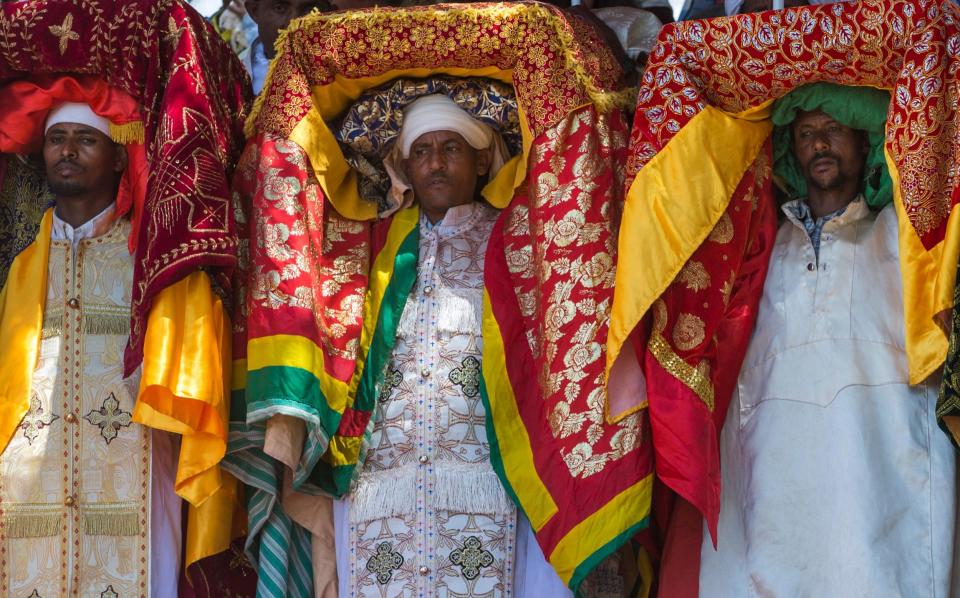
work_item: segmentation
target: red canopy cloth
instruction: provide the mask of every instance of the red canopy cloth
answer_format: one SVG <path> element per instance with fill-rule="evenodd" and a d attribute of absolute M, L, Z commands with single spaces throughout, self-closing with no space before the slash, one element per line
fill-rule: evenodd
<path fill-rule="evenodd" d="M 943 362 L 946 341 L 932 317 L 952 304 L 960 222 L 953 207 L 960 192 L 960 110 L 956 103 L 960 65 L 960 10 L 951 2 L 865 0 L 666 25 L 651 56 L 639 91 L 627 170 L 630 183 L 619 239 L 619 268 L 608 349 L 608 369 L 621 355 L 631 360 L 633 348 L 645 372 L 658 478 L 700 510 L 715 533 L 720 493 L 719 433 L 752 329 L 775 231 L 771 186 L 769 113 L 773 101 L 801 85 L 821 81 L 886 89 L 892 96 L 886 124 L 886 154 L 899 216 L 901 269 L 903 275 L 911 383 L 921 381 Z M 620 405 L 613 411 L 630 412 L 630 405 Z"/>
<path fill-rule="evenodd" d="M 49 73 L 94 75 L 127 94 L 140 105 L 149 173 L 137 240 L 130 344 L 124 362 L 128 373 L 140 363 L 147 314 L 153 297 L 161 290 L 199 268 L 207 268 L 224 289 L 230 286 L 225 272 L 236 265 L 237 240 L 230 203 L 229 178 L 243 145 L 242 125 L 249 96 L 249 78 L 239 60 L 200 15 L 181 0 L 86 0 L 80 3 L 59 0 L 0 3 L 0 85 L 23 78 Z"/>
<path fill-rule="evenodd" d="M 306 425 L 306 445 L 292 476 L 295 491 L 344 495 L 363 463 L 376 396 L 392 346 L 397 314 L 416 275 L 417 215 L 405 209 L 376 227 L 377 204 L 358 193 L 358 180 L 329 127 L 361 94 L 401 77 L 486 77 L 514 85 L 524 147 L 487 185 L 483 196 L 501 211 L 486 252 L 482 379 L 493 465 L 509 494 L 526 514 L 547 557 L 565 582 L 576 588 L 591 569 L 646 524 L 652 483 L 649 436 L 644 412 L 615 423 L 605 422 L 604 349 L 616 259 L 615 234 L 622 198 L 627 130 L 622 107 L 631 106 L 633 97 L 619 87 L 620 68 L 590 25 L 547 5 L 503 3 L 367 10 L 307 17 L 293 22 L 278 43 L 278 53 L 247 126 L 251 137 L 234 189 L 252 205 L 246 341 L 234 354 L 244 359 L 246 410 L 237 414 L 226 466 L 255 488 L 249 498 L 252 539 L 258 546 L 261 577 L 284 579 L 294 588 L 299 559 L 309 557 L 296 526 L 279 508 L 279 464 L 263 452 L 264 422 L 275 414 L 299 417 Z M 282 536 L 291 540 L 282 547 L 272 540 Z M 272 595 L 282 595 L 286 587 L 271 588 Z"/>

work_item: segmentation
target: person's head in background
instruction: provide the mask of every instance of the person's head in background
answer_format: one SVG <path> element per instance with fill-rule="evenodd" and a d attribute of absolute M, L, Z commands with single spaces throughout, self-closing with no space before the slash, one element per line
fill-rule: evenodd
<path fill-rule="evenodd" d="M 724 4 L 727 15 L 752 13 L 765 11 L 773 8 L 772 0 L 725 0 Z M 784 0 L 784 8 L 789 8 L 799 6 L 804 6 L 811 3 L 806 0 Z"/>
<path fill-rule="evenodd" d="M 376 6 L 399 6 L 400 4 L 399 0 L 331 0 L 334 10 L 353 10 L 373 7 Z"/>
<path fill-rule="evenodd" d="M 742 14 L 760 12 L 773 9 L 772 0 L 724 0 L 724 7 L 727 15 Z M 851 0 L 784 0 L 784 8 L 789 8 L 809 5 L 813 6 L 841 1 L 853 1 Z"/>
<path fill-rule="evenodd" d="M 327 0 L 244 0 L 244 7 L 251 18 L 257 24 L 259 40 L 263 45 L 264 55 L 269 59 L 273 59 L 275 55 L 274 46 L 280 31 L 286 28 L 293 19 L 307 15 L 313 10 L 328 11 L 333 8 Z"/>

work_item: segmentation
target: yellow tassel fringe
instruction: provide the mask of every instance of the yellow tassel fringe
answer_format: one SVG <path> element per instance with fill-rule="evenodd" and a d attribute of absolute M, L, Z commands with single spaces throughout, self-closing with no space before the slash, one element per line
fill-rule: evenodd
<path fill-rule="evenodd" d="M 121 124 L 110 123 L 109 127 L 111 139 L 116 143 L 125 144 L 143 144 L 145 141 L 145 131 L 143 121 L 132 121 L 132 122 Z"/>

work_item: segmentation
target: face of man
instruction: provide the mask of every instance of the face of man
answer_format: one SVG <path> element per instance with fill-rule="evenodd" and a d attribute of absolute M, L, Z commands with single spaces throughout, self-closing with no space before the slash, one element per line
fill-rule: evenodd
<path fill-rule="evenodd" d="M 868 150 L 866 135 L 861 131 L 852 129 L 839 123 L 820 110 L 799 113 L 792 126 L 793 148 L 794 154 L 809 188 L 814 188 L 821 191 L 829 191 L 852 188 L 854 195 L 859 187 Z"/>
<path fill-rule="evenodd" d="M 292 19 L 307 15 L 315 8 L 321 10 L 329 10 L 331 5 L 325 0 L 245 0 L 244 5 L 251 18 L 258 26 L 258 34 L 264 50 L 266 57 L 271 59 L 275 56 L 274 45 L 281 29 L 286 29 Z"/>
<path fill-rule="evenodd" d="M 490 150 L 475 150 L 460 134 L 452 131 L 437 131 L 420 135 L 411 146 L 409 156 L 400 163 L 411 183 L 416 197 L 424 213 L 434 222 L 441 220 L 447 209 L 472 202 L 475 197 L 478 178 L 488 173 L 490 162 Z"/>
<path fill-rule="evenodd" d="M 121 176 L 127 164 L 126 150 L 98 130 L 86 125 L 71 123 L 59 123 L 50 127 L 44 137 L 43 154 L 48 185 L 56 198 L 84 196 L 105 197 L 112 202 Z"/>

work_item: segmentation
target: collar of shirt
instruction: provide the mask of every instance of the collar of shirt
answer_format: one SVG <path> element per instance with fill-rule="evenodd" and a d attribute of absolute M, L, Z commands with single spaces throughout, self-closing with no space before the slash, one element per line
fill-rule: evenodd
<path fill-rule="evenodd" d="M 799 227 L 805 230 L 818 257 L 823 229 L 827 223 L 833 222 L 832 227 L 836 228 L 859 220 L 869 214 L 869 209 L 862 195 L 858 195 L 855 199 L 845 206 L 835 211 L 815 219 L 811 210 L 804 199 L 793 200 L 783 205 L 782 209 L 789 220 Z"/>
<path fill-rule="evenodd" d="M 449 208 L 446 212 L 443 219 L 435 223 L 431 222 L 424 213 L 421 212 L 420 220 L 422 228 L 429 232 L 433 231 L 439 234 L 444 234 L 458 227 L 468 220 L 479 207 L 478 201 Z"/>
<path fill-rule="evenodd" d="M 97 237 L 109 231 L 115 220 L 116 204 L 112 202 L 107 208 L 80 226 L 75 228 L 60 218 L 54 208 L 51 235 L 51 241 L 69 241 L 75 248 L 80 241 L 84 239 Z"/>

